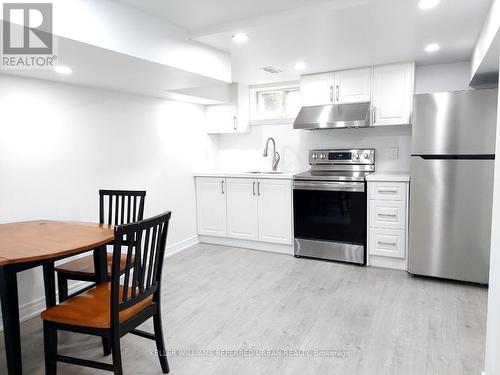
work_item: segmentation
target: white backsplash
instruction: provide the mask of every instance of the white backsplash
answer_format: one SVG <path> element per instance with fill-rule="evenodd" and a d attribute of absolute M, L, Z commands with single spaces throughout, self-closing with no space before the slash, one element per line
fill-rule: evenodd
<path fill-rule="evenodd" d="M 410 167 L 411 137 L 411 127 L 406 126 L 383 127 L 364 129 L 344 129 L 313 131 L 308 130 L 296 130 L 290 125 L 253 126 L 247 134 L 221 135 L 219 142 L 219 168 L 224 169 L 270 169 L 271 163 L 271 157 L 266 158 L 262 156 L 266 139 L 272 136 L 277 142 L 277 151 L 281 154 L 280 170 L 289 171 L 300 171 L 308 168 L 308 150 L 316 148 L 375 148 L 377 170 L 386 171 L 408 171 Z"/>

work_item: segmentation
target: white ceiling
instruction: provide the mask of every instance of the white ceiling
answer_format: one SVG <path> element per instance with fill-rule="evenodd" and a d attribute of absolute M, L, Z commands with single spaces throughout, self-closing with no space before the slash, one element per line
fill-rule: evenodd
<path fill-rule="evenodd" d="M 268 14 L 320 3 L 330 2 L 332 0 L 208 0 L 116 0 L 142 10 L 148 13 L 161 17 L 171 23 L 187 30 L 191 30 L 219 25 L 225 23 L 248 18 L 262 16 Z M 338 2 L 343 0 L 334 0 Z"/>
<path fill-rule="evenodd" d="M 164 65 L 62 37 L 56 36 L 56 41 L 58 56 L 58 63 L 72 68 L 72 74 L 62 76 L 51 69 L 2 70 L 1 73 L 18 76 L 107 89 L 136 94 L 202 104 L 216 104 L 229 101 L 230 95 L 230 86 L 224 82 Z"/>
<path fill-rule="evenodd" d="M 269 82 L 297 79 L 299 75 L 294 69 L 295 61 L 306 61 L 307 67 L 306 72 L 317 72 L 416 59 L 418 64 L 428 64 L 469 60 L 492 0 L 441 0 L 441 4 L 432 10 L 422 11 L 417 6 L 418 0 L 179 0 L 118 0 L 160 17 L 187 30 L 192 39 L 231 52 L 233 65 L 233 80 L 249 83 Z M 245 44 L 235 44 L 230 37 L 238 31 L 245 31 L 251 39 Z M 424 46 L 434 42 L 441 44 L 441 50 L 434 54 L 424 53 Z M 281 69 L 283 73 L 275 75 L 260 71 L 260 67 L 271 65 Z"/>

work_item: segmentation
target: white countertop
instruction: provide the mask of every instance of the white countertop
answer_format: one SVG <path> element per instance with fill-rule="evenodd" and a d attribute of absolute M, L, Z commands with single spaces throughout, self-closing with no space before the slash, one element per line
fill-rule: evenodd
<path fill-rule="evenodd" d="M 208 170 L 206 171 L 196 171 L 192 174 L 196 177 L 228 177 L 237 178 L 272 179 L 292 179 L 296 172 L 286 172 L 274 173 L 263 171 L 260 173 L 250 173 L 246 171 L 239 171 L 217 170 Z"/>
<path fill-rule="evenodd" d="M 366 177 L 367 181 L 378 181 L 401 182 L 409 182 L 410 180 L 410 173 L 408 172 L 389 172 L 377 171 Z"/>

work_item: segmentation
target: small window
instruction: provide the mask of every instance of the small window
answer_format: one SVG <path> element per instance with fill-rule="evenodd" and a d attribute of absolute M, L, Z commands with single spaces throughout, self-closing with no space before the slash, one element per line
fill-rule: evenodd
<path fill-rule="evenodd" d="M 301 102 L 300 91 L 298 84 L 294 84 L 277 87 L 267 86 L 253 87 L 250 89 L 251 121 L 252 125 L 267 124 L 287 124 L 293 122 L 299 111 Z"/>
<path fill-rule="evenodd" d="M 257 108 L 258 117 L 262 119 L 269 118 L 279 118 L 283 116 L 285 106 L 284 93 L 280 91 L 271 91 L 267 92 L 265 91 L 263 92 L 258 92 L 257 95 L 258 110 Z"/>

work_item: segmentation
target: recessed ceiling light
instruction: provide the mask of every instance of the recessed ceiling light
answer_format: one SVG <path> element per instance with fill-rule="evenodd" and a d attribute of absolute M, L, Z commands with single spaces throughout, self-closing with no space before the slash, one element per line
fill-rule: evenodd
<path fill-rule="evenodd" d="M 295 69 L 299 71 L 305 70 L 306 66 L 305 62 L 300 61 L 295 64 Z"/>
<path fill-rule="evenodd" d="M 440 0 L 420 0 L 418 4 L 418 7 L 419 5 L 420 9 L 425 10 L 431 9 L 437 6 L 440 2 Z"/>
<path fill-rule="evenodd" d="M 66 74 L 64 75 L 70 74 L 72 73 L 72 69 L 70 67 L 66 66 L 59 65 L 54 68 L 55 72 L 59 73 L 60 74 Z"/>
<path fill-rule="evenodd" d="M 425 47 L 425 51 L 430 53 L 438 51 L 440 48 L 439 44 L 435 43 L 431 43 L 433 44 L 430 44 Z"/>
<path fill-rule="evenodd" d="M 243 33 L 239 33 L 232 36 L 233 41 L 237 43 L 243 43 L 247 41 L 248 41 L 249 38 L 247 34 Z"/>

